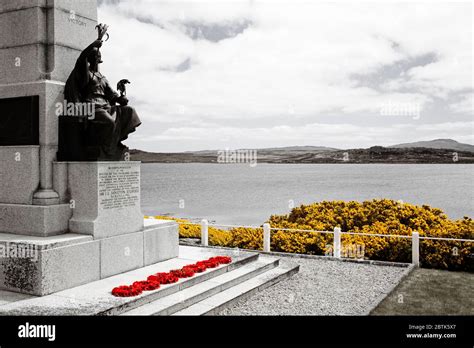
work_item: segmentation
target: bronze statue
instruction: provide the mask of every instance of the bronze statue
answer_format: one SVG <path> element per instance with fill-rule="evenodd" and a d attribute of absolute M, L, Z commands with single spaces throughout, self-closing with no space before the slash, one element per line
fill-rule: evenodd
<path fill-rule="evenodd" d="M 83 51 L 77 60 L 76 64 L 66 83 L 64 94 L 67 103 L 93 103 L 95 112 L 87 121 L 87 137 L 94 138 L 96 147 L 99 151 L 93 159 L 98 160 L 122 160 L 124 153 L 127 149 L 121 142 L 128 138 L 128 134 L 134 132 L 141 122 L 134 108 L 128 106 L 129 101 L 126 96 L 125 84 L 130 82 L 124 79 L 119 82 L 118 88 L 121 92 L 120 96 L 111 86 L 105 76 L 99 72 L 99 64 L 103 63 L 100 48 L 103 44 L 103 38 L 107 33 L 108 26 L 101 24 L 97 26 L 99 34 L 97 39 Z"/>

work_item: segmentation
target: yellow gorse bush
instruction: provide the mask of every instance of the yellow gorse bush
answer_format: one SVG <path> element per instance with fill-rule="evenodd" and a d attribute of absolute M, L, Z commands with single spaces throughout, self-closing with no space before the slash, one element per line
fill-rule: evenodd
<path fill-rule="evenodd" d="M 191 221 L 184 219 L 176 218 L 165 216 L 156 216 L 153 218 L 160 219 L 173 220 L 179 223 L 179 238 L 201 238 L 201 229 L 200 225 L 192 224 L 187 224 Z M 209 236 L 209 244 L 219 246 L 226 246 L 229 244 L 231 236 L 227 231 L 219 229 L 209 226 L 208 230 Z"/>
<path fill-rule="evenodd" d="M 386 199 L 376 199 L 362 202 L 352 201 L 326 201 L 295 207 L 288 215 L 272 215 L 268 221 L 272 228 L 312 230 L 321 231 L 333 231 L 334 227 L 340 227 L 343 232 L 357 232 L 366 234 L 399 235 L 409 236 L 416 231 L 422 236 L 464 239 L 474 239 L 474 221 L 466 216 L 460 220 L 451 220 L 439 209 L 425 205 L 418 206 Z M 466 242 L 430 240 L 420 240 L 420 260 L 423 267 L 455 270 L 474 271 L 474 246 L 472 242 Z M 356 246 L 363 248 L 363 257 L 367 259 L 401 262 L 411 262 L 411 238 L 405 238 L 352 235 L 343 234 L 341 240 L 343 247 Z M 272 251 L 320 255 L 328 255 L 332 252 L 333 234 L 271 230 L 271 247 Z M 257 250 L 263 248 L 263 235 L 262 228 L 233 228 L 228 231 L 209 226 L 209 244 L 214 245 Z M 180 238 L 200 238 L 200 225 L 181 225 L 180 224 Z M 179 222 L 188 222 L 182 219 L 173 219 Z"/>

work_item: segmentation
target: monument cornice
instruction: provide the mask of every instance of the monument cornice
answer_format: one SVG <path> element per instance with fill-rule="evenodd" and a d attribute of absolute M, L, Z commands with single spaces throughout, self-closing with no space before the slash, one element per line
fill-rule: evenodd
<path fill-rule="evenodd" d="M 0 84 L 0 88 L 11 87 L 19 86 L 32 85 L 48 83 L 51 84 L 63 86 L 65 85 L 65 82 L 60 81 L 56 80 L 41 79 L 41 80 L 25 82 L 14 83 L 6 84 Z"/>
<path fill-rule="evenodd" d="M 43 41 L 45 40 L 41 40 L 31 43 L 24 44 L 18 45 L 4 46 L 0 46 L 0 50 L 3 49 L 7 49 L 24 47 L 40 45 L 47 46 L 57 46 L 61 47 L 78 51 L 82 51 L 82 49 L 78 47 L 75 47 L 61 43 L 55 42 L 54 43 Z"/>
<path fill-rule="evenodd" d="M 5 14 L 13 12 L 24 11 L 37 8 L 48 10 L 59 10 L 68 14 L 72 13 L 71 12 L 71 9 L 66 9 L 62 7 L 57 6 L 45 5 L 34 5 L 32 6 L 23 7 L 5 10 L 0 10 L 0 14 Z M 77 17 L 81 17 L 81 18 L 93 21 L 97 21 L 97 18 L 92 18 L 76 12 L 74 12 L 75 16 Z"/>

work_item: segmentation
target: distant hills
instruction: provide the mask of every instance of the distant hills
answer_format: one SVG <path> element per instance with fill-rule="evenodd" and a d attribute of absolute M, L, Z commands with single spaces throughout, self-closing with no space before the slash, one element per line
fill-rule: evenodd
<path fill-rule="evenodd" d="M 446 149 L 459 151 L 463 151 L 474 152 L 474 145 L 460 143 L 454 140 L 450 139 L 437 139 L 429 141 L 422 141 L 411 143 L 407 143 L 390 146 L 392 148 L 418 148 L 423 147 L 421 148 L 440 149 Z"/>
<path fill-rule="evenodd" d="M 474 163 L 474 145 L 464 144 L 451 139 L 435 139 L 435 140 L 393 145 L 388 147 L 376 146 L 358 149 L 340 149 L 318 146 L 293 146 L 289 147 L 256 149 L 259 163 Z M 131 159 L 148 163 L 218 163 L 218 150 L 193 151 L 178 153 L 155 153 L 136 150 L 131 150 Z M 245 153 L 245 148 L 234 152 Z M 234 153 L 230 150 L 229 154 Z"/>

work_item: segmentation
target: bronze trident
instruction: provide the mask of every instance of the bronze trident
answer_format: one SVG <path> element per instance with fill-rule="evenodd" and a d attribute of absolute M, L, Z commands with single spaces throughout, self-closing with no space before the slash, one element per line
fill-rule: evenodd
<path fill-rule="evenodd" d="M 107 37 L 105 41 L 108 41 L 109 37 L 110 37 L 108 33 L 107 32 L 109 26 L 105 24 L 99 24 L 94 28 L 98 30 L 98 41 L 99 39 L 102 43 L 104 35 L 107 35 Z M 97 51 L 100 52 L 100 48 L 98 46 Z"/>
<path fill-rule="evenodd" d="M 109 35 L 107 32 L 109 26 L 105 24 L 99 24 L 95 27 L 98 31 L 98 40 L 102 40 L 105 34 L 106 36 L 107 34 L 107 39 L 104 41 L 108 41 L 109 37 Z"/>

